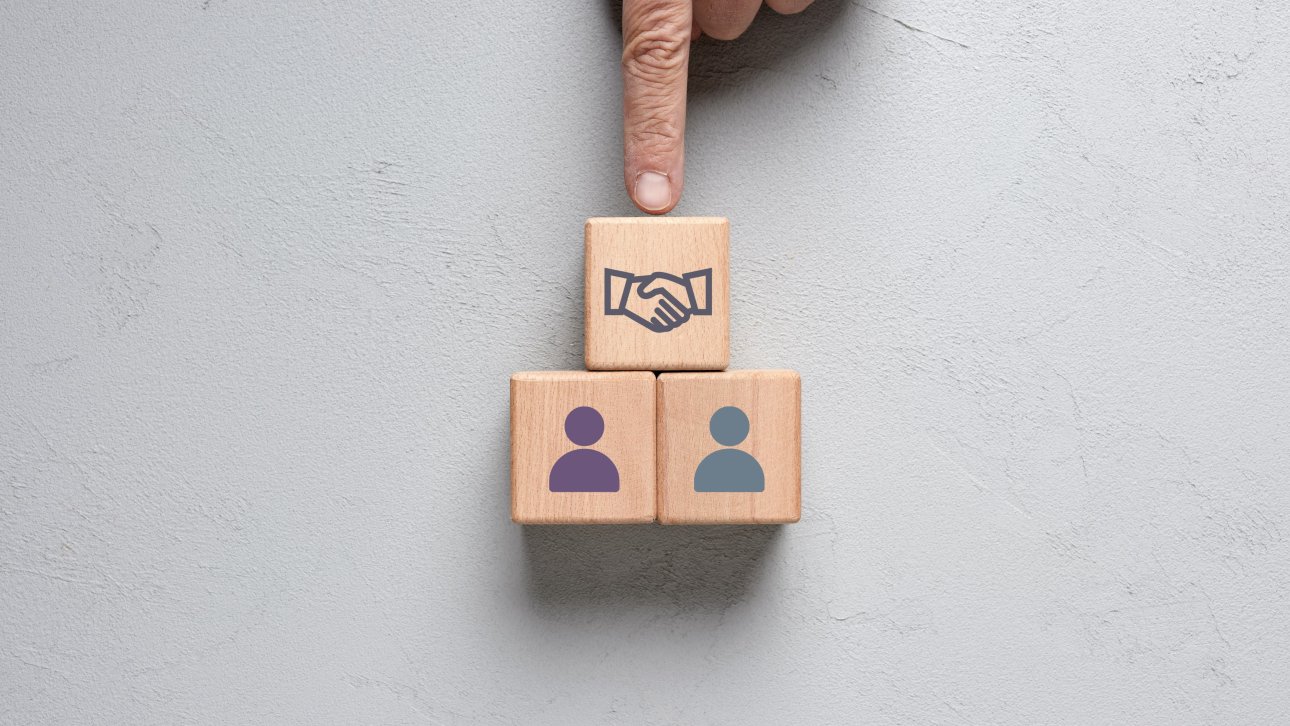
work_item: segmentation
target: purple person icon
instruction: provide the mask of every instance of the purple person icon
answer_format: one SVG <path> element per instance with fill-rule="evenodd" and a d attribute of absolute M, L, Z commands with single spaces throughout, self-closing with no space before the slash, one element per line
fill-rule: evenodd
<path fill-rule="evenodd" d="M 580 448 L 566 453 L 559 458 L 551 469 L 548 488 L 553 492 L 618 492 L 620 483 L 618 470 L 610 458 L 603 453 L 592 449 Z M 566 417 L 564 427 L 567 438 L 578 446 L 590 446 L 600 439 L 604 431 L 604 421 L 600 413 L 592 407 L 580 406 L 572 410 Z"/>

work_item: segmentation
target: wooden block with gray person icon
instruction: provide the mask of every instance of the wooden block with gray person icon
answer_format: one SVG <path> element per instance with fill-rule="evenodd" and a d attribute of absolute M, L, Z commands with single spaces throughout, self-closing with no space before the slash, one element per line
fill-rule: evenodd
<path fill-rule="evenodd" d="M 657 380 L 657 414 L 658 520 L 664 524 L 765 524 L 798 522 L 801 515 L 800 456 L 800 377 L 796 372 L 784 370 L 741 370 L 704 373 L 662 373 Z"/>
<path fill-rule="evenodd" d="M 524 524 L 648 523 L 654 521 L 656 501 L 655 432 L 655 376 L 648 372 L 564 372 L 518 372 L 511 377 L 511 490 L 512 520 Z"/>
<path fill-rule="evenodd" d="M 590 370 L 723 370 L 729 363 L 729 222 L 723 218 L 591 218 L 585 224 L 585 365 Z"/>

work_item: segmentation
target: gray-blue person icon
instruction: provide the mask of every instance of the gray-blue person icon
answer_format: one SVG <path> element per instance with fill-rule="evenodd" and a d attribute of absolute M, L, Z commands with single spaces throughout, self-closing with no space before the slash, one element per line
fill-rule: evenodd
<path fill-rule="evenodd" d="M 696 492 L 762 492 L 765 487 L 765 477 L 761 466 L 751 454 L 735 448 L 723 448 L 709 454 L 701 462 L 695 472 L 694 487 Z M 711 417 L 709 427 L 712 437 L 723 446 L 732 447 L 744 441 L 750 430 L 749 417 L 737 406 L 726 406 L 717 410 Z"/>

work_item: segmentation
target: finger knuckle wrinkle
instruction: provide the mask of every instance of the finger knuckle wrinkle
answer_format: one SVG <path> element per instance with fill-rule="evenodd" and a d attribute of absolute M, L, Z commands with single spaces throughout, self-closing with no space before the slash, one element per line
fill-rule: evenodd
<path fill-rule="evenodd" d="M 674 124 L 658 121 L 660 122 L 651 122 L 629 131 L 627 135 L 629 144 L 638 149 L 649 150 L 655 153 L 668 153 L 676 149 L 680 138 L 680 131 Z"/>
<path fill-rule="evenodd" d="M 680 33 L 665 29 L 653 28 L 630 37 L 625 44 L 622 62 L 627 71 L 646 79 L 668 77 L 681 72 L 684 62 L 684 52 L 688 43 L 688 33 Z"/>

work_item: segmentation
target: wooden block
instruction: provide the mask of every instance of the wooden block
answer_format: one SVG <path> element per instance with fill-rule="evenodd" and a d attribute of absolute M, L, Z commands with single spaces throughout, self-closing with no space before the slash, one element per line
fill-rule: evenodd
<path fill-rule="evenodd" d="M 585 365 L 592 370 L 723 370 L 729 363 L 729 222 L 723 218 L 590 218 L 585 225 Z"/>
<path fill-rule="evenodd" d="M 512 520 L 523 524 L 549 524 L 640 523 L 654 521 L 656 501 L 655 468 L 655 376 L 647 372 L 604 373 L 572 372 L 518 372 L 511 377 L 511 420 Z"/>
<path fill-rule="evenodd" d="M 796 372 L 780 370 L 747 370 L 716 373 L 662 373 L 657 381 L 658 399 L 658 516 L 662 524 L 764 524 L 797 522 L 800 518 L 800 377 Z"/>

